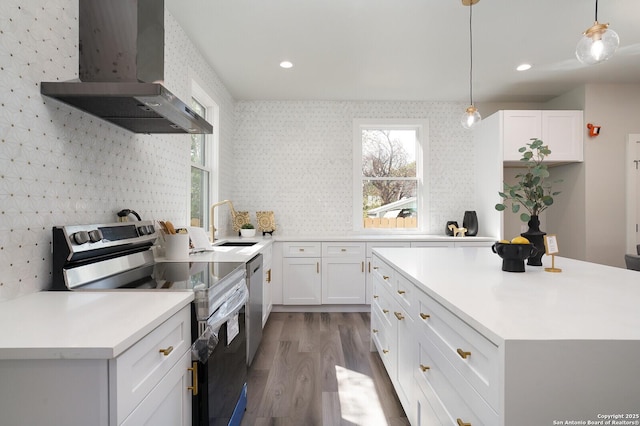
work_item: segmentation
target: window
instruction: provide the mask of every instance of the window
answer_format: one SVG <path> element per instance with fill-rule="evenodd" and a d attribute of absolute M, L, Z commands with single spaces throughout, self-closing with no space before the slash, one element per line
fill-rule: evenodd
<path fill-rule="evenodd" d="M 218 108 L 214 101 L 198 86 L 194 82 L 191 107 L 195 112 L 214 124 L 214 135 L 196 134 L 191 134 L 190 206 L 189 213 L 191 226 L 198 226 L 208 230 L 210 226 L 209 207 L 217 195 L 216 187 L 212 184 L 216 180 L 217 166 L 217 140 L 218 128 L 217 124 Z"/>
<path fill-rule="evenodd" d="M 425 230 L 427 190 L 425 168 L 426 160 L 428 123 L 424 120 L 354 120 L 354 229 L 365 230 L 421 231 Z"/>

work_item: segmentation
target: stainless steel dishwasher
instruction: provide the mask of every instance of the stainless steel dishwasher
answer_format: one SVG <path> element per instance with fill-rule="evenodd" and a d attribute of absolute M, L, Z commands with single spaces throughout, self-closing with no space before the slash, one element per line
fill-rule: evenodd
<path fill-rule="evenodd" d="M 247 365 L 251 365 L 262 338 L 262 322 L 263 300 L 263 271 L 262 273 L 263 258 L 262 254 L 258 254 L 247 263 L 246 277 L 249 290 L 249 298 L 246 312 L 247 318 Z"/>

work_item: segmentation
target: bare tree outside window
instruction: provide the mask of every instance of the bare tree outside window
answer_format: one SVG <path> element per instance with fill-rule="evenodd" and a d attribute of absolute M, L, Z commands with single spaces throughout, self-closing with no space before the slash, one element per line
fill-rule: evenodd
<path fill-rule="evenodd" d="M 395 226 L 385 221 L 387 227 L 409 227 L 413 228 L 417 226 L 417 170 L 416 157 L 417 137 L 415 129 L 400 130 L 392 129 L 362 129 L 362 171 L 363 193 L 363 214 L 365 222 L 365 227 L 376 227 L 376 218 L 394 219 L 399 218 L 413 218 L 413 220 L 395 221 Z"/>

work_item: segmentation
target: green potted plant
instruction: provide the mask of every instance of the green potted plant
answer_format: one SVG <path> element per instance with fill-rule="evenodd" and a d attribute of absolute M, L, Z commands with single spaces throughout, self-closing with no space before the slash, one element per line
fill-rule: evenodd
<path fill-rule="evenodd" d="M 528 260 L 528 265 L 542 266 L 541 258 L 544 253 L 543 237 L 546 233 L 539 230 L 539 214 L 554 203 L 554 197 L 561 193 L 552 191 L 552 184 L 547 180 L 550 176 L 547 165 L 542 162 L 552 151 L 540 139 L 532 138 L 531 142 L 518 149 L 522 155 L 521 162 L 526 171 L 516 175 L 517 182 L 512 185 L 504 182 L 504 192 L 498 192 L 504 201 L 495 205 L 495 210 L 502 211 L 507 210 L 507 203 L 510 203 L 511 211 L 516 214 L 520 212 L 520 219 L 524 222 L 528 222 L 529 230 L 521 235 L 535 245 L 539 253 Z M 521 212 L 521 208 L 525 208 L 526 212 Z"/>
<path fill-rule="evenodd" d="M 255 236 L 256 231 L 254 225 L 251 223 L 246 223 L 241 226 L 240 232 L 242 237 L 251 237 Z"/>

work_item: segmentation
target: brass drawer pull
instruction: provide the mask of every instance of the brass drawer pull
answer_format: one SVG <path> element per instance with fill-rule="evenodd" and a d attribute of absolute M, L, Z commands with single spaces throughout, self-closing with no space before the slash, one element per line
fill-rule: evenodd
<path fill-rule="evenodd" d="M 270 283 L 272 279 L 271 277 L 272 271 L 270 268 L 267 272 L 267 280 L 265 280 L 269 283 Z"/>
<path fill-rule="evenodd" d="M 168 356 L 173 350 L 174 349 L 173 346 L 169 346 L 169 347 L 165 349 L 160 349 L 159 352 L 160 354 L 161 352 L 164 356 Z"/>
<path fill-rule="evenodd" d="M 186 388 L 192 391 L 192 395 L 194 396 L 198 395 L 198 378 L 197 365 L 197 361 L 193 361 L 192 364 L 192 368 L 187 368 L 189 369 L 187 370 L 192 372 L 192 386 Z"/>
<path fill-rule="evenodd" d="M 457 352 L 463 359 L 467 359 L 470 355 L 471 357 L 471 352 L 465 351 L 461 350 L 463 349 L 458 348 L 457 351 Z"/>
<path fill-rule="evenodd" d="M 383 279 L 386 280 L 387 280 L 391 277 L 383 275 Z"/>
<path fill-rule="evenodd" d="M 365 263 L 363 260 L 362 263 L 361 272 L 364 273 L 365 271 Z"/>
<path fill-rule="evenodd" d="M 398 292 L 397 290 L 398 294 L 402 295 L 406 293 L 406 291 L 402 290 L 398 290 Z"/>
<path fill-rule="evenodd" d="M 380 268 L 378 266 L 374 266 L 373 268 L 374 270 L 378 270 Z"/>
<path fill-rule="evenodd" d="M 385 349 L 383 349 L 383 353 L 385 354 L 389 353 L 389 351 Z"/>
<path fill-rule="evenodd" d="M 384 314 L 390 313 L 389 312 L 389 310 L 388 309 L 384 309 L 382 310 Z"/>
<path fill-rule="evenodd" d="M 304 252 L 306 250 L 303 248 L 299 248 L 300 253 L 301 252 Z"/>
<path fill-rule="evenodd" d="M 374 333 L 378 333 L 378 329 L 372 329 L 373 334 Z"/>
<path fill-rule="evenodd" d="M 374 300 L 375 299 L 379 298 L 379 296 L 377 295 L 373 295 Z"/>
<path fill-rule="evenodd" d="M 345 252 L 348 250 L 345 248 L 341 248 L 341 252 Z"/>
<path fill-rule="evenodd" d="M 420 368 L 422 372 L 425 372 L 431 368 L 428 366 L 426 366 L 422 364 L 420 364 Z"/>
<path fill-rule="evenodd" d="M 420 317 L 424 320 L 425 320 L 431 317 L 430 316 L 429 314 L 420 313 Z"/>
<path fill-rule="evenodd" d="M 398 320 L 403 320 L 405 318 L 402 314 L 401 312 L 394 312 L 394 314 Z"/>
<path fill-rule="evenodd" d="M 464 422 L 459 418 L 457 418 L 457 422 L 458 426 L 473 426 L 471 425 L 473 424 Z"/>

